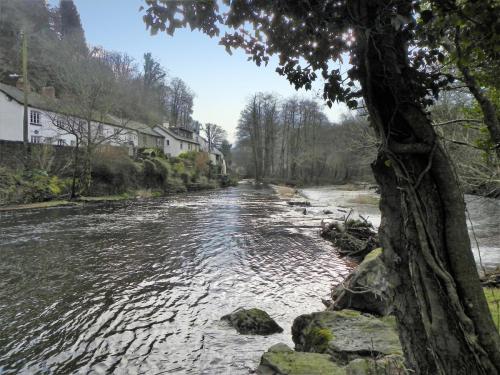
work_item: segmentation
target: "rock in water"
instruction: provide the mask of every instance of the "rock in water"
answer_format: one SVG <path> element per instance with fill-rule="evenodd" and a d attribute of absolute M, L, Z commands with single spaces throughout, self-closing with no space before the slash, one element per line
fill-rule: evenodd
<path fill-rule="evenodd" d="M 300 316 L 295 319 L 292 328 L 292 336 L 296 350 L 300 351 L 330 354 L 336 362 L 346 363 L 353 359 L 365 357 L 375 357 L 395 354 L 401 356 L 402 350 L 396 329 L 395 319 L 391 316 L 379 318 L 352 310 L 344 310 L 340 311 L 325 311 Z"/>
<path fill-rule="evenodd" d="M 222 317 L 221 320 L 228 321 L 230 325 L 234 327 L 240 334 L 254 334 L 265 335 L 283 332 L 283 329 L 264 311 L 256 308 L 248 309 L 242 309 L 240 308 L 229 314 Z"/>
<path fill-rule="evenodd" d="M 270 348 L 267 352 L 263 354 L 260 364 L 257 370 L 257 374 L 262 375 L 346 375 L 345 369 L 332 361 L 331 357 L 327 354 L 296 352 L 284 344 L 276 344 Z"/>
<path fill-rule="evenodd" d="M 357 220 L 348 220 L 343 223 L 334 222 L 322 227 L 322 229 L 320 233 L 323 238 L 330 240 L 340 253 L 358 260 L 362 260 L 366 255 L 379 246 L 378 236 L 370 222 Z"/>
<path fill-rule="evenodd" d="M 386 276 L 386 269 L 381 258 L 382 254 L 382 249 L 378 248 L 369 253 L 362 262 L 348 277 L 345 281 L 334 288 L 332 292 L 332 298 L 333 302 L 328 308 L 334 310 L 352 309 L 383 316 L 388 315 L 391 311 L 391 294 L 389 285 Z"/>

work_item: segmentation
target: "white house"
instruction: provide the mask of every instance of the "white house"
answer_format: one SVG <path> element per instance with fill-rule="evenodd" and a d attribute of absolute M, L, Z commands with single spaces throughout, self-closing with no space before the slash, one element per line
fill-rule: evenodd
<path fill-rule="evenodd" d="M 175 128 L 177 129 L 169 128 L 165 124 L 161 126 L 159 124 L 152 129 L 164 137 L 164 145 L 163 149 L 164 153 L 168 156 L 175 157 L 185 152 L 194 151 L 201 151 L 200 146 L 196 139 L 193 136 L 191 131 L 185 129 Z"/>
<path fill-rule="evenodd" d="M 51 107 L 51 99 L 55 99 L 52 90 L 47 90 L 48 96 L 39 95 L 31 91 L 28 95 L 28 141 L 32 143 L 40 143 L 64 146 L 65 145 L 71 146 L 75 144 L 75 136 L 60 128 L 69 116 L 57 114 Z M 23 141 L 24 93 L 19 88 L 0 83 L 0 139 L 12 141 Z M 107 121 L 95 121 L 91 123 L 93 138 L 106 140 L 102 143 L 115 146 L 128 146 L 130 151 L 138 146 L 138 131 L 127 127 L 118 120 L 110 117 Z M 62 121 L 60 127 L 56 126 L 58 121 Z M 80 126 L 85 126 L 83 120 Z"/>
<path fill-rule="evenodd" d="M 131 155 L 137 147 L 160 147 L 168 157 L 176 157 L 182 153 L 192 151 L 209 153 L 210 160 L 216 165 L 220 165 L 222 174 L 226 174 L 226 164 L 222 153 L 216 148 L 209 149 L 208 141 L 195 132 L 182 128 L 171 128 L 168 124 L 158 125 L 153 128 L 146 125 L 131 121 L 124 121 L 112 116 L 108 116 L 102 121 L 93 121 L 91 125 L 92 139 L 102 140 L 103 144 L 115 146 L 127 146 Z M 50 88 L 42 90 L 43 95 L 32 92 L 28 93 L 28 141 L 32 143 L 40 143 L 64 146 L 73 146 L 76 140 L 74 135 L 60 128 L 65 128 L 63 123 L 57 126 L 58 121 L 64 122 L 72 119 L 85 129 L 86 123 L 78 118 L 57 113 L 54 107 L 55 97 L 54 90 Z M 16 87 L 0 83 L 0 140 L 15 141 L 23 141 L 24 92 Z"/>

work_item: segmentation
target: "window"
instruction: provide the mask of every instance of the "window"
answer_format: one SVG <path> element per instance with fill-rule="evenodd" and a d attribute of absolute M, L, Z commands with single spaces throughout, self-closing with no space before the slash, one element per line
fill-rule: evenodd
<path fill-rule="evenodd" d="M 53 142 L 53 137 L 45 137 L 45 143 L 50 144 L 54 143 Z"/>
<path fill-rule="evenodd" d="M 41 113 L 37 111 L 31 110 L 30 113 L 30 124 L 35 125 L 41 125 Z"/>
<path fill-rule="evenodd" d="M 157 147 L 161 147 L 162 145 L 162 140 L 159 138 L 157 138 L 156 141 Z"/>
<path fill-rule="evenodd" d="M 169 146 L 170 144 L 170 143 L 169 139 L 166 139 L 166 145 Z"/>
<path fill-rule="evenodd" d="M 42 143 L 42 137 L 40 136 L 31 136 L 31 143 Z"/>
<path fill-rule="evenodd" d="M 103 125 L 99 124 L 97 130 L 97 134 L 100 136 L 104 135 L 103 134 Z"/>
<path fill-rule="evenodd" d="M 65 121 L 63 119 L 59 118 L 57 119 L 56 120 L 56 126 L 60 128 L 64 127 L 65 123 Z"/>
<path fill-rule="evenodd" d="M 183 149 L 183 144 L 181 141 L 180 145 L 180 149 Z"/>
<path fill-rule="evenodd" d="M 57 145 L 62 146 L 66 145 L 66 141 L 63 139 L 58 139 L 57 141 Z M 74 142 L 73 140 L 72 142 Z"/>

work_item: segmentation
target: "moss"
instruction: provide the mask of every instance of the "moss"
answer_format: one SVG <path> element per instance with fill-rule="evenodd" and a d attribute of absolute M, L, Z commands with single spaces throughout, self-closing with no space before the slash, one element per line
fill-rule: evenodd
<path fill-rule="evenodd" d="M 257 319 L 268 319 L 271 317 L 264 311 L 256 308 L 252 308 L 248 310 L 246 310 L 247 315 L 252 318 Z"/>
<path fill-rule="evenodd" d="M 347 318 L 352 318 L 359 317 L 361 313 L 359 311 L 347 309 L 343 309 L 345 310 L 340 310 L 335 312 L 336 315 L 340 317 Z"/>
<path fill-rule="evenodd" d="M 334 339 L 333 333 L 327 328 L 313 327 L 309 332 L 306 339 L 314 350 L 319 353 L 324 353 L 327 351 L 329 342 Z"/>
<path fill-rule="evenodd" d="M 314 353 L 308 353 L 288 351 L 284 351 L 282 352 L 268 352 L 263 355 L 261 364 L 280 374 L 297 375 L 345 375 L 346 373 L 345 369 L 336 364 L 331 360 L 329 355 Z"/>
<path fill-rule="evenodd" d="M 381 248 L 377 248 L 373 250 L 370 253 L 365 256 L 364 261 L 370 261 L 378 257 L 382 254 L 383 249 Z"/>
<path fill-rule="evenodd" d="M 497 328 L 500 332 L 500 288 L 484 288 L 484 292 L 489 306 L 492 317 Z"/>

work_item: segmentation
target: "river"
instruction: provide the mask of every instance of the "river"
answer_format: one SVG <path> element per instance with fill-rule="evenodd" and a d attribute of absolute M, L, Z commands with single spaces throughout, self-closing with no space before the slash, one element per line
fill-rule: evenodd
<path fill-rule="evenodd" d="M 324 308 L 320 299 L 328 296 L 330 285 L 349 271 L 349 264 L 338 258 L 330 245 L 319 238 L 317 228 L 299 222 L 303 213 L 290 209 L 267 188 L 243 184 L 235 188 L 177 196 L 172 198 L 137 201 L 79 208 L 71 207 L 1 213 L 0 232 L 0 373 L 9 374 L 49 373 L 54 374 L 247 374 L 256 368 L 263 350 L 278 342 L 292 344 L 290 332 L 292 322 L 297 315 Z M 264 308 L 284 329 L 284 333 L 265 337 L 240 335 L 218 319 L 240 306 Z"/>
<path fill-rule="evenodd" d="M 337 257 L 331 245 L 318 237 L 320 220 L 342 216 L 349 206 L 378 225 L 380 218 L 377 207 L 359 195 L 377 198 L 372 192 L 351 192 L 337 188 L 311 188 L 302 191 L 313 203 L 311 208 L 289 207 L 266 187 L 257 187 L 247 183 L 228 189 L 188 194 L 162 199 L 142 200 L 81 207 L 70 207 L 0 213 L 0 374 L 248 374 L 257 367 L 262 351 L 280 341 L 292 345 L 290 330 L 294 317 L 324 308 L 320 300 L 328 296 L 331 285 L 345 276 L 353 265 Z M 469 209 L 480 246 L 484 247 L 483 262 L 498 264 L 500 236 L 498 227 L 500 208 L 498 201 L 469 201 Z M 239 307 L 257 307 L 265 309 L 284 329 L 284 333 L 267 336 L 240 335 L 219 318 Z"/>

